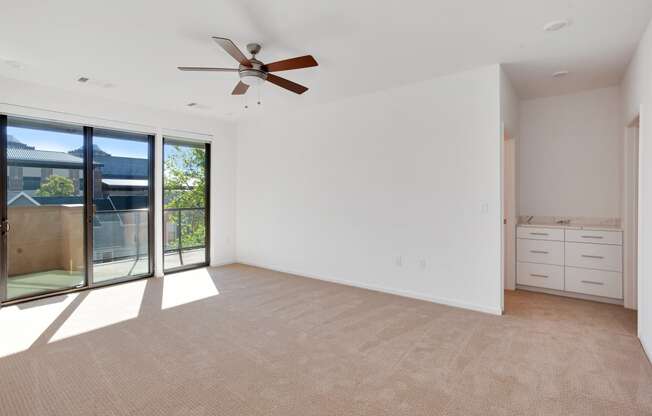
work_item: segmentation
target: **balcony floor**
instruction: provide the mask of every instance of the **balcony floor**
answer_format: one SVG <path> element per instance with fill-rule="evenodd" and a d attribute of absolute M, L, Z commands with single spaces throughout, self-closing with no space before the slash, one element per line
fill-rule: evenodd
<path fill-rule="evenodd" d="M 7 288 L 7 298 L 11 300 L 17 298 L 39 293 L 62 290 L 78 286 L 84 284 L 84 275 L 83 271 L 50 270 L 9 277 Z M 138 259 L 130 259 L 104 263 L 99 263 L 94 265 L 94 278 L 95 282 L 103 282 L 118 278 L 147 274 L 148 270 L 148 261 L 146 257 L 142 257 Z"/>
<path fill-rule="evenodd" d="M 178 252 L 174 252 L 166 253 L 164 257 L 164 268 L 169 270 L 178 267 L 196 264 L 203 264 L 206 260 L 205 248 L 199 248 L 201 249 L 183 250 L 181 254 L 183 262 L 182 263 Z"/>

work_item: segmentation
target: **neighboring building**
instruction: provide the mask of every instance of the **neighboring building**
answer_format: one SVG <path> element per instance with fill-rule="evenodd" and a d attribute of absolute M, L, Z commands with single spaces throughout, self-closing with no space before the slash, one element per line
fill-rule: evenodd
<path fill-rule="evenodd" d="M 149 163 L 147 159 L 114 156 L 104 151 L 96 145 L 94 145 L 93 152 L 93 162 L 101 167 L 99 184 L 101 187 L 103 197 L 122 195 L 126 195 L 130 196 L 137 195 L 148 196 L 148 191 Z M 71 155 L 81 157 L 83 156 L 83 148 L 79 148 L 68 153 Z M 96 190 L 101 188 L 97 187 L 98 181 L 96 177 Z M 99 197 L 96 192 L 96 197 Z"/>
<path fill-rule="evenodd" d="M 56 175 L 68 178 L 73 182 L 75 195 L 83 196 L 83 158 L 63 152 L 38 150 L 21 142 L 12 135 L 8 135 L 7 149 L 8 171 L 8 200 L 12 201 L 17 195 L 22 193 L 31 197 L 36 196 L 36 192 L 44 181 L 52 175 Z M 26 202 L 23 197 L 20 202 Z M 97 166 L 98 172 L 101 166 Z"/>
<path fill-rule="evenodd" d="M 82 203 L 83 191 L 83 149 L 80 148 L 67 153 L 63 152 L 40 150 L 25 144 L 9 134 L 7 147 L 8 167 L 8 199 L 11 204 L 29 205 L 36 201 L 42 204 Z M 148 179 L 149 166 L 147 159 L 143 159 L 113 156 L 94 146 L 94 196 L 96 200 L 119 196 L 128 197 L 138 196 L 147 197 L 149 184 Z M 70 179 L 74 186 L 74 196 L 68 196 L 67 202 L 62 202 L 59 197 L 38 197 L 37 192 L 44 181 L 53 174 Z M 137 208 L 147 207 L 147 199 L 137 198 Z M 21 194 L 21 198 L 15 198 Z"/>

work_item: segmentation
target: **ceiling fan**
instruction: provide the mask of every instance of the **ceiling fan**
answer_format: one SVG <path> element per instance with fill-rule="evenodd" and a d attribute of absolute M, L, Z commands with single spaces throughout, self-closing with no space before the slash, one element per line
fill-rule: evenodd
<path fill-rule="evenodd" d="M 300 95 L 309 89 L 306 87 L 271 73 L 274 72 L 313 67 L 318 65 L 315 59 L 310 55 L 292 58 L 267 64 L 265 64 L 255 58 L 261 49 L 261 44 L 253 43 L 248 44 L 246 48 L 253 57 L 247 58 L 233 42 L 229 39 L 217 37 L 211 37 L 217 43 L 240 64 L 238 68 L 191 67 L 177 67 L 182 71 L 213 72 L 238 72 L 240 77 L 240 81 L 233 90 L 232 95 L 241 95 L 245 94 L 250 86 L 257 86 L 267 81 Z"/>

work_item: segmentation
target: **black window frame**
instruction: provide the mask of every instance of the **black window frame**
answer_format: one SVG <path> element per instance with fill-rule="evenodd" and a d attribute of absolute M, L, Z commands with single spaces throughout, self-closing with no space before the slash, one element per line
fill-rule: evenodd
<path fill-rule="evenodd" d="M 208 142 L 201 142 L 189 139 L 163 136 L 161 157 L 162 161 L 161 175 L 162 187 L 161 198 L 162 220 L 161 234 L 162 242 L 162 268 L 163 274 L 171 274 L 210 266 L 211 240 L 210 227 L 211 229 L 210 214 L 210 193 L 211 184 L 210 180 L 211 176 L 211 144 Z M 165 148 L 166 142 L 173 143 L 195 145 L 200 144 L 204 146 L 205 154 L 205 173 L 204 207 L 205 215 L 205 261 L 200 263 L 195 263 L 188 265 L 184 265 L 172 268 L 165 268 L 165 234 L 166 232 L 165 213 Z M 181 257 L 181 246 L 178 251 Z"/>

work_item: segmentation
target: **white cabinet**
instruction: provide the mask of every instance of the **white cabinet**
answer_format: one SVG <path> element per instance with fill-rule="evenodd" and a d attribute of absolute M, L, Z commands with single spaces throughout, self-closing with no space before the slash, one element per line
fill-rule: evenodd
<path fill-rule="evenodd" d="M 564 230 L 565 229 L 561 228 L 556 229 L 548 228 L 522 227 L 518 227 L 517 232 L 517 238 L 521 239 L 544 240 L 564 241 Z"/>
<path fill-rule="evenodd" d="M 517 262 L 517 269 L 518 283 L 524 285 L 559 290 L 564 290 L 564 267 L 562 266 L 532 263 L 522 262 Z"/>
<path fill-rule="evenodd" d="M 603 244 L 622 245 L 622 231 L 603 231 L 581 230 L 575 230 L 567 229 L 565 232 L 565 241 L 568 242 L 593 243 L 598 244 Z"/>
<path fill-rule="evenodd" d="M 532 240 L 526 239 L 518 239 L 517 244 L 517 259 L 522 262 L 540 263 L 547 264 L 564 266 L 564 241 L 558 241 Z"/>
<path fill-rule="evenodd" d="M 585 243 L 565 242 L 565 265 L 570 266 L 601 270 L 622 272 L 622 247 L 614 245 L 592 244 Z"/>
<path fill-rule="evenodd" d="M 621 273 L 616 272 L 569 267 L 565 267 L 565 290 L 567 291 L 611 298 L 622 298 L 622 277 Z"/>
<path fill-rule="evenodd" d="M 517 232 L 517 284 L 522 285 L 616 299 L 622 299 L 622 232 L 616 231 L 552 228 L 525 226 L 519 226 Z"/>

